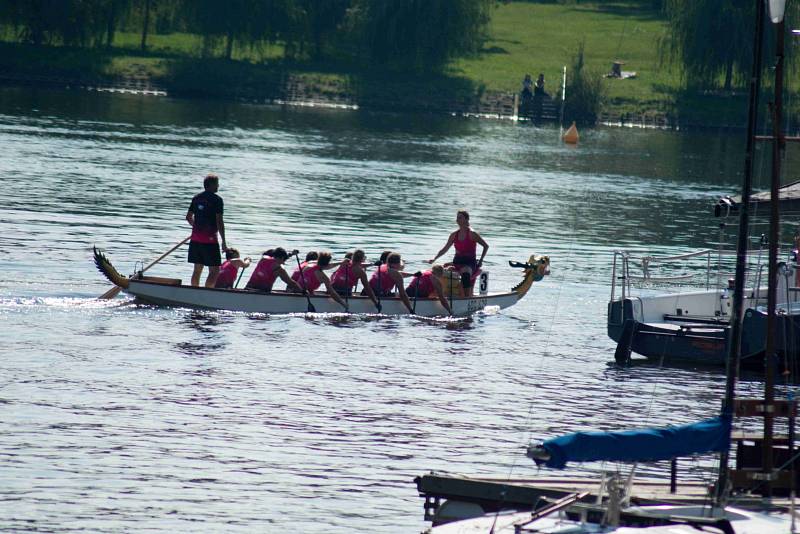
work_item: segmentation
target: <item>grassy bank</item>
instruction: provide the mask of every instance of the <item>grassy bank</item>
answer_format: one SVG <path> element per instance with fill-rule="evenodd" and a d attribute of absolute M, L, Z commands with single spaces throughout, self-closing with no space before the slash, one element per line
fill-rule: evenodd
<path fill-rule="evenodd" d="M 525 1 L 501 3 L 493 13 L 490 40 L 476 57 L 457 60 L 447 67 L 444 75 L 428 76 L 395 74 L 338 63 L 285 62 L 281 45 L 269 44 L 246 48 L 234 48 L 232 61 L 202 58 L 202 38 L 191 34 L 150 35 L 147 53 L 139 51 L 139 34 L 118 32 L 110 49 L 36 47 L 14 43 L 8 28 L 0 33 L 5 40 L 0 50 L 0 70 L 9 73 L 60 75 L 65 77 L 146 78 L 182 93 L 225 97 L 257 95 L 275 96 L 288 81 L 322 97 L 390 103 L 397 99 L 399 109 L 438 109 L 447 100 L 472 101 L 489 92 L 517 93 L 524 73 L 545 73 L 547 91 L 554 95 L 559 91 L 562 67 L 570 64 L 583 41 L 586 67 L 592 75 L 602 76 L 610 70 L 613 60 L 624 60 L 624 70 L 637 72 L 636 79 L 603 79 L 607 97 L 603 111 L 611 115 L 638 114 L 665 115 L 675 122 L 714 125 L 739 125 L 745 122 L 743 95 L 701 94 L 684 91 L 681 70 L 661 60 L 658 44 L 668 30 L 661 14 L 635 1 L 621 0 L 614 2 L 582 2 L 578 4 L 543 4 Z M 210 52 L 219 56 L 221 48 Z"/>

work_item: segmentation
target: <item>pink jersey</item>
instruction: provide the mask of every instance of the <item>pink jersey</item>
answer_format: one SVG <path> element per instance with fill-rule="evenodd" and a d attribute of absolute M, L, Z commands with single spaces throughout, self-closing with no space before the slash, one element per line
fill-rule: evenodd
<path fill-rule="evenodd" d="M 473 241 L 471 237 L 471 230 L 467 229 L 465 239 L 459 241 L 458 235 L 460 230 L 456 233 L 456 237 L 454 241 L 455 251 L 456 255 L 464 257 L 469 257 L 474 258 L 476 255 L 476 249 L 477 245 L 476 241 Z"/>
<path fill-rule="evenodd" d="M 352 289 L 357 284 L 358 279 L 353 270 L 353 264 L 349 261 L 345 261 L 333 274 L 331 277 L 331 281 L 333 286 L 338 289 Z"/>
<path fill-rule="evenodd" d="M 249 289 L 255 289 L 265 291 L 271 291 L 273 285 L 278 275 L 278 269 L 274 268 L 278 265 L 276 259 L 268 256 L 264 256 L 257 265 L 246 286 Z"/>
<path fill-rule="evenodd" d="M 416 296 L 422 298 L 430 296 L 434 291 L 434 286 L 432 280 L 433 274 L 430 270 L 422 273 L 422 277 L 414 277 L 406 289 L 409 294 L 416 294 Z"/>
<path fill-rule="evenodd" d="M 228 260 L 222 264 L 217 280 L 215 284 L 215 288 L 226 288 L 224 289 L 232 288 L 235 282 L 238 271 L 238 268 L 232 261 Z"/>
<path fill-rule="evenodd" d="M 396 284 L 389 273 L 389 266 L 385 264 L 380 266 L 378 270 L 373 274 L 369 281 L 370 286 L 377 295 L 381 296 L 385 296 L 393 290 Z"/>
<path fill-rule="evenodd" d="M 305 261 L 299 264 L 301 265 L 296 269 L 292 272 L 291 279 L 293 280 L 299 284 L 301 276 L 302 270 L 303 269 L 307 266 L 309 262 Z"/>
<path fill-rule="evenodd" d="M 302 272 L 302 281 L 299 283 L 302 288 L 308 291 L 313 291 L 317 289 L 322 283 L 317 279 L 316 273 L 321 271 L 321 268 L 316 264 L 308 267 Z"/>

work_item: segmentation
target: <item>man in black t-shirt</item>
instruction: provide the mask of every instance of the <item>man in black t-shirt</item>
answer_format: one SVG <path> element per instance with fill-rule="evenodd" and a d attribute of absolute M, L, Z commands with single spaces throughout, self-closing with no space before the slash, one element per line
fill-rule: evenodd
<path fill-rule="evenodd" d="M 213 174 L 208 174 L 204 180 L 204 191 L 193 198 L 185 218 L 192 227 L 192 231 L 188 255 L 188 262 L 195 264 L 191 280 L 193 286 L 199 285 L 203 267 L 208 265 L 209 271 L 205 286 L 214 288 L 219 273 L 221 262 L 220 245 L 217 238 L 217 233 L 221 238 L 221 247 L 223 251 L 227 250 L 223 217 L 223 199 L 216 194 L 219 187 L 219 177 Z"/>

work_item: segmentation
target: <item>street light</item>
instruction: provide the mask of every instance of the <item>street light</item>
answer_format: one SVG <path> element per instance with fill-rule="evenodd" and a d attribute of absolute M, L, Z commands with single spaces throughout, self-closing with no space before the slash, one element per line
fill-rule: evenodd
<path fill-rule="evenodd" d="M 786 0 L 768 0 L 769 14 L 772 22 L 776 24 L 782 22 L 784 18 Z"/>

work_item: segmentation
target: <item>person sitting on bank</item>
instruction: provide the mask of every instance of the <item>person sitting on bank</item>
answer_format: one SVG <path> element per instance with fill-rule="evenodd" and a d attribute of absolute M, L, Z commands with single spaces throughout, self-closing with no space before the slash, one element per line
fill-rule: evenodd
<path fill-rule="evenodd" d="M 352 296 L 355 287 L 360 280 L 363 285 L 366 293 L 380 311 L 380 304 L 368 282 L 367 275 L 363 265 L 366 260 L 366 256 L 364 251 L 360 249 L 356 249 L 351 255 L 350 259 L 345 256 L 345 259 L 331 277 L 331 282 L 334 288 L 339 295 L 348 297 Z"/>
<path fill-rule="evenodd" d="M 332 258 L 330 252 L 319 252 L 318 257 L 315 263 L 309 263 L 302 271 L 299 287 L 301 292 L 305 291 L 310 297 L 321 285 L 325 285 L 328 295 L 347 310 L 347 304 L 342 299 L 333 287 L 329 278 L 323 271 L 330 266 Z"/>
<path fill-rule="evenodd" d="M 302 270 L 310 263 L 316 261 L 318 257 L 318 251 L 311 251 L 306 254 L 305 261 L 301 262 L 299 266 L 292 272 L 291 279 L 299 283 L 301 275 Z"/>
<path fill-rule="evenodd" d="M 215 284 L 215 288 L 222 289 L 228 289 L 233 288 L 239 269 L 247 269 L 251 264 L 251 260 L 248 256 L 240 260 L 240 254 L 238 250 L 234 248 L 229 248 L 226 252 L 226 260 L 222 265 Z"/>
<path fill-rule="evenodd" d="M 456 221 L 459 228 L 450 234 L 447 242 L 434 258 L 427 260 L 432 264 L 441 256 L 445 254 L 451 247 L 455 245 L 455 254 L 452 261 L 454 269 L 460 273 L 465 296 L 472 296 L 473 283 L 472 275 L 479 270 L 489 248 L 488 244 L 483 240 L 479 234 L 471 229 L 469 221 L 469 213 L 465 210 L 458 210 Z M 482 246 L 482 253 L 480 259 L 476 261 L 476 247 L 478 243 Z"/>
<path fill-rule="evenodd" d="M 522 83 L 522 88 L 521 95 L 523 99 L 531 98 L 533 94 L 532 92 L 533 86 L 532 78 L 530 74 L 526 74 Z"/>
<path fill-rule="evenodd" d="M 403 266 L 400 254 L 392 252 L 386 256 L 386 263 L 380 265 L 369 280 L 369 285 L 374 293 L 380 297 L 386 297 L 393 296 L 393 292 L 396 288 L 398 295 L 409 311 L 409 313 L 413 313 L 413 309 L 404 288 L 403 275 L 402 270 Z"/>
<path fill-rule="evenodd" d="M 411 298 L 429 298 L 434 291 L 443 307 L 447 310 L 448 314 L 452 315 L 452 311 L 448 302 L 445 297 L 443 288 L 440 280 L 444 275 L 444 268 L 438 264 L 434 264 L 430 270 L 416 274 L 406 289 L 407 295 Z"/>
<path fill-rule="evenodd" d="M 534 95 L 547 96 L 544 88 L 545 84 L 544 74 L 540 73 L 535 84 L 534 89 Z"/>
<path fill-rule="evenodd" d="M 227 250 L 223 217 L 223 199 L 216 194 L 219 188 L 219 177 L 214 174 L 208 174 L 204 180 L 204 191 L 193 197 L 185 218 L 192 228 L 190 243 L 188 253 L 188 262 L 194 265 L 191 281 L 191 286 L 199 286 L 201 275 L 204 267 L 208 267 L 209 272 L 204 287 L 214 288 L 219 272 L 221 263 L 220 244 L 217 238 L 218 233 L 221 239 L 221 247 L 223 251 Z"/>
<path fill-rule="evenodd" d="M 285 249 L 281 247 L 265 251 L 245 287 L 247 289 L 267 292 L 271 292 L 275 281 L 279 278 L 287 284 L 287 288 L 302 293 L 302 289 L 298 283 L 291 279 L 283 267 L 283 265 L 289 256 Z"/>

